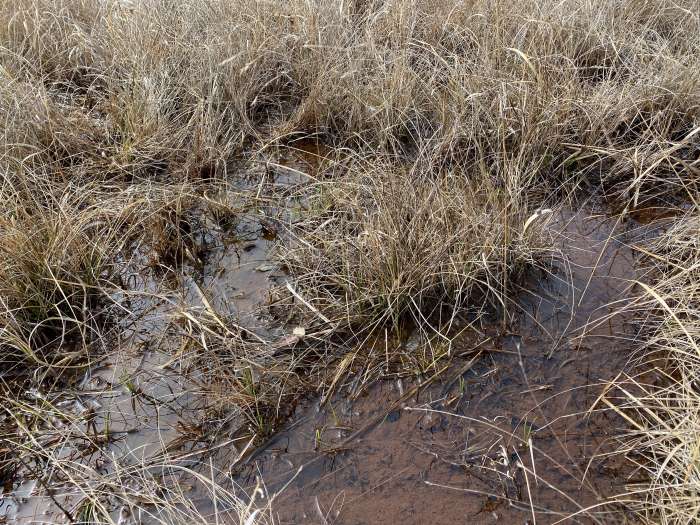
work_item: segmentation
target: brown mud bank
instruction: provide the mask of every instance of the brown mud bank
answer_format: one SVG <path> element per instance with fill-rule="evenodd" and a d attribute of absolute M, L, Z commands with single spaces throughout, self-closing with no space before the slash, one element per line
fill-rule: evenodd
<path fill-rule="evenodd" d="M 274 508 L 280 523 L 496 523 L 505 520 L 534 523 L 607 523 L 631 520 L 614 500 L 637 475 L 623 457 L 615 452 L 625 422 L 602 402 L 614 379 L 625 370 L 636 345 L 634 315 L 623 308 L 635 294 L 634 281 L 641 277 L 635 243 L 649 234 L 649 228 L 633 220 L 606 217 L 587 207 L 558 214 L 549 223 L 560 252 L 550 270 L 530 277 L 518 294 L 517 308 L 508 326 L 483 320 L 467 324 L 450 343 L 453 359 L 416 380 L 399 377 L 366 387 L 362 376 L 370 372 L 359 364 L 331 399 L 309 401 L 298 408 L 287 427 L 246 460 L 235 478 L 242 487 L 249 488 L 262 481 L 275 497 Z M 429 352 L 430 341 L 414 336 L 402 344 L 413 352 Z M 395 343 L 378 339 L 363 351 L 393 354 Z"/>

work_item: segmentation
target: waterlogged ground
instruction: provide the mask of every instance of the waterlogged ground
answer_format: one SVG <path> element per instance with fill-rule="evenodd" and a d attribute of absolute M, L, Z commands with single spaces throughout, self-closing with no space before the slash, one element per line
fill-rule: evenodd
<path fill-rule="evenodd" d="M 26 447 L 30 460 L 8 476 L 0 494 L 0 522 L 27 523 L 69 523 L 84 520 L 81 513 L 92 501 L 88 491 L 75 489 L 76 480 L 108 500 L 109 517 L 101 516 L 102 520 L 124 523 L 125 502 L 145 489 L 144 484 L 171 478 L 185 494 L 180 500 L 195 498 L 196 481 L 182 482 L 182 468 L 197 468 L 213 449 L 221 446 L 235 456 L 252 445 L 245 417 L 229 402 L 226 382 L 217 382 L 206 363 L 197 359 L 197 347 L 188 343 L 200 336 L 192 322 L 202 317 L 235 320 L 234 324 L 259 341 L 261 347 L 283 347 L 291 334 L 266 313 L 271 288 L 283 280 L 284 274 L 270 257 L 278 232 L 280 201 L 292 212 L 298 204 L 290 189 L 303 183 L 319 164 L 319 148 L 303 149 L 292 155 L 284 155 L 274 163 L 256 164 L 256 171 L 213 197 L 231 209 L 241 210 L 233 222 L 214 223 L 203 213 L 186 256 L 182 256 L 174 272 L 158 266 L 147 272 L 142 270 L 149 256 L 135 256 L 122 277 L 132 291 L 112 297 L 126 311 L 110 344 L 111 353 L 75 372 L 64 387 L 51 393 L 31 388 L 17 401 L 17 418 L 30 417 L 38 406 L 47 414 L 32 432 L 35 439 Z M 170 520 L 146 511 L 133 519 L 145 523 Z M 50 467 L 61 460 L 69 466 L 64 470 Z"/>
<path fill-rule="evenodd" d="M 623 493 L 632 473 L 619 455 L 612 454 L 616 430 L 623 426 L 601 400 L 610 381 L 624 370 L 631 351 L 634 328 L 626 315 L 611 315 L 630 294 L 631 281 L 636 279 L 634 242 L 641 232 L 586 209 L 557 216 L 550 227 L 557 232 L 563 257 L 551 275 L 532 276 L 520 303 L 522 311 L 511 327 L 489 326 L 468 332 L 454 341 L 453 353 L 466 353 L 426 387 L 414 381 L 383 381 L 363 392 L 354 392 L 352 375 L 344 389 L 322 408 L 315 400 L 299 408 L 286 430 L 278 435 L 240 472 L 240 484 L 250 486 L 256 478 L 264 479 L 272 493 L 285 488 L 275 502 L 281 523 L 493 523 L 616 522 L 627 518 L 608 502 L 613 495 Z"/>
<path fill-rule="evenodd" d="M 279 523 L 357 524 L 496 523 L 507 520 L 519 523 L 610 523 L 627 519 L 610 501 L 635 475 L 614 451 L 617 430 L 625 425 L 608 410 L 606 386 L 624 370 L 634 347 L 632 314 L 616 313 L 634 293 L 633 281 L 639 277 L 635 244 L 649 233 L 644 214 L 634 220 L 605 216 L 593 205 L 554 214 L 548 225 L 560 253 L 549 271 L 529 276 L 522 288 L 510 290 L 517 299 L 506 323 L 465 316 L 449 341 L 409 334 L 400 342 L 379 338 L 356 350 L 358 358 L 344 367 L 328 398 L 310 394 L 296 407 L 281 407 L 289 415 L 282 429 L 261 444 L 251 440 L 244 417 L 224 404 L 226 383 L 217 386 L 203 363 L 190 359 L 182 338 L 173 338 L 171 327 L 192 331 L 181 305 L 233 319 L 274 356 L 294 335 L 267 311 L 271 287 L 285 282 L 285 274 L 269 256 L 280 233 L 275 207 L 265 208 L 265 195 L 293 209 L 301 205 L 294 188 L 308 180 L 324 151 L 304 143 L 290 161 L 288 156 L 266 166 L 263 182 L 234 188 L 228 198 L 234 203 L 239 192 L 257 191 L 261 205 L 234 225 L 208 230 L 200 268 L 185 267 L 170 296 L 147 300 L 149 290 L 166 287 L 167 276 L 141 282 L 142 296 L 133 298 L 132 315 L 110 355 L 77 374 L 70 388 L 58 393 L 27 392 L 27 406 L 39 399 L 55 408 L 55 416 L 35 432 L 36 440 L 54 457 L 64 458 L 74 466 L 68 472 L 40 471 L 41 465 L 27 465 L 6 483 L 0 505 L 0 520 L 13 523 L 66 523 L 77 519 L 87 497 L 71 489 L 71 476 L 93 476 L 101 491 L 112 494 L 110 518 L 119 523 L 125 512 L 118 488 L 138 493 L 142 488 L 125 473 L 138 464 L 151 474 L 170 479 L 201 514 L 222 517 L 220 503 L 217 507 L 194 473 L 203 471 L 244 498 L 262 484 Z M 376 374 L 376 362 L 360 356 L 410 352 L 428 357 L 438 349 L 445 357 L 419 377 L 408 377 L 403 369 L 382 370 L 387 379 L 372 383 L 366 379 Z M 135 523 L 168 519 L 142 510 Z"/>

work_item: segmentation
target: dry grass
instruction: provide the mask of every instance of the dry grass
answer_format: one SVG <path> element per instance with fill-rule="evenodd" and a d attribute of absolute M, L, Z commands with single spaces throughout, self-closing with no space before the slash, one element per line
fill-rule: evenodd
<path fill-rule="evenodd" d="M 369 2 L 355 3 L 187 1 L 101 2 L 94 0 L 26 0 L 5 5 L 0 13 L 3 48 L 4 141 L 12 146 L 12 159 L 53 165 L 60 174 L 206 174 L 223 169 L 225 161 L 249 138 L 289 136 L 298 133 L 321 133 L 334 140 L 360 139 L 392 151 L 407 151 L 426 138 L 440 147 L 440 163 L 488 161 L 488 165 L 515 164 L 520 170 L 537 167 L 542 176 L 584 174 L 594 182 L 601 178 L 631 196 L 661 180 L 680 185 L 679 172 L 689 172 L 697 146 L 698 79 L 696 34 L 700 25 L 695 3 L 631 0 L 619 3 L 551 2 L 522 1 L 517 7 L 485 2 Z"/>
<path fill-rule="evenodd" d="M 468 303 L 492 311 L 505 311 L 509 305 L 508 288 L 519 272 L 543 258 L 548 246 L 541 233 L 546 217 L 531 216 L 528 210 L 535 209 L 520 190 L 529 184 L 519 178 L 519 173 L 507 173 L 505 181 L 493 180 L 487 172 L 471 176 L 458 169 L 436 174 L 429 169 L 434 156 L 407 164 L 384 158 L 367 161 L 355 160 L 341 178 L 320 182 L 312 186 L 308 213 L 292 225 L 296 240 L 284 248 L 280 256 L 295 279 L 296 291 L 317 311 L 315 321 L 320 319 L 334 327 L 367 333 L 388 324 L 398 328 L 405 320 L 416 326 L 429 326 L 438 330 L 449 325 L 459 307 Z"/>
<path fill-rule="evenodd" d="M 59 364 L 43 350 L 49 348 L 56 349 L 67 339 L 82 338 L 85 343 L 92 340 L 99 314 L 97 301 L 100 286 L 114 274 L 112 250 L 120 243 L 116 236 L 119 227 L 119 217 L 104 208 L 102 202 L 92 205 L 83 201 L 77 196 L 68 194 L 55 199 L 47 195 L 23 197 L 2 191 L 4 213 L 0 221 L 0 295 L 2 303 L 0 318 L 3 346 L 3 362 L 8 362 L 15 351 L 30 359 L 35 365 Z M 69 364 L 71 359 L 58 355 L 63 364 Z M 50 202 L 37 202 L 47 197 Z"/>
<path fill-rule="evenodd" d="M 658 282 L 653 288 L 646 286 L 644 307 L 648 312 L 647 329 L 651 332 L 646 344 L 648 352 L 644 368 L 652 370 L 636 379 L 629 380 L 621 386 L 633 431 L 627 444 L 630 456 L 648 476 L 649 482 L 631 487 L 639 502 L 638 511 L 650 521 L 671 524 L 695 522 L 700 514 L 700 451 L 698 447 L 700 442 L 700 393 L 698 381 L 700 370 L 700 209 L 696 206 L 678 221 L 651 246 L 656 259 Z"/>
<path fill-rule="evenodd" d="M 203 268 L 207 250 L 200 240 L 199 207 L 235 218 L 241 203 L 217 202 L 210 197 L 221 183 L 240 183 L 239 163 L 309 135 L 333 148 L 332 158 L 295 192 L 302 204 L 263 194 L 268 175 L 259 175 L 245 210 L 275 209 L 289 228 L 280 238 L 279 259 L 290 273 L 291 299 L 320 351 L 306 347 L 302 358 L 280 359 L 270 341 L 253 337 L 234 319 L 185 303 L 178 318 L 191 345 L 214 366 L 232 370 L 226 384 L 232 403 L 243 410 L 262 434 L 268 426 L 261 415 L 300 387 L 286 376 L 307 368 L 323 369 L 338 356 L 323 346 L 383 326 L 398 327 L 405 321 L 444 332 L 461 307 L 507 315 L 516 279 L 548 251 L 540 211 L 580 188 L 602 193 L 616 207 L 627 209 L 697 194 L 700 177 L 700 40 L 700 13 L 696 0 L 625 0 L 617 2 L 529 0 L 515 4 L 482 0 L 317 1 L 259 2 L 239 0 L 19 0 L 0 4 L 0 347 L 3 370 L 59 373 L 106 344 L 110 315 L 136 316 L 120 298 L 143 293 L 121 277 L 163 271 L 178 275 Z M 677 259 L 657 289 L 677 315 L 661 325 L 652 344 L 686 356 L 690 339 L 678 326 L 694 328 L 695 262 Z M 667 416 L 683 422 L 694 406 L 672 403 Z M 691 239 L 690 219 L 681 221 L 668 239 Z M 290 321 L 289 302 L 281 301 L 271 309 Z M 676 454 L 651 457 L 668 471 Z M 692 388 L 683 382 L 682 399 L 695 399 Z M 667 246 L 671 253 L 691 253 L 691 247 Z M 7 384 L 9 399 L 18 395 L 19 387 Z M 671 508 L 663 498 L 652 499 L 662 509 Z M 171 291 L 159 289 L 148 293 L 167 297 Z"/>
<path fill-rule="evenodd" d="M 152 265 L 176 265 L 186 258 L 192 238 L 182 225 L 184 213 L 183 206 L 192 198 L 191 188 L 180 185 L 135 184 L 116 195 L 111 188 L 94 184 L 71 185 L 55 184 L 44 172 L 3 173 L 0 194 L 5 213 L 0 219 L 0 337 L 3 349 L 3 366 L 21 357 L 34 366 L 60 369 L 85 356 L 90 346 L 99 342 L 110 322 L 108 311 L 120 310 L 109 297 L 118 289 L 125 273 L 133 270 L 143 252 L 153 254 Z"/>

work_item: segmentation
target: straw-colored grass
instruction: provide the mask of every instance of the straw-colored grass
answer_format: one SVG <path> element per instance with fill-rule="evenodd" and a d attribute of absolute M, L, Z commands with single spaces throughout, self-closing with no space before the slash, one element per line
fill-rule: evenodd
<path fill-rule="evenodd" d="M 646 344 L 648 352 L 644 368 L 652 370 L 636 379 L 627 381 L 621 386 L 633 431 L 627 443 L 630 457 L 650 481 L 631 487 L 638 501 L 638 510 L 647 520 L 668 524 L 693 523 L 700 515 L 700 386 L 698 382 L 700 371 L 700 209 L 696 206 L 678 221 L 652 245 L 657 269 L 657 283 L 652 287 L 644 284 L 646 302 L 642 303 L 648 314 L 647 328 L 650 333 Z"/>
<path fill-rule="evenodd" d="M 294 240 L 282 250 L 281 257 L 295 279 L 294 283 L 301 298 L 319 312 L 308 312 L 308 305 L 301 304 L 311 319 L 324 321 L 335 329 L 348 328 L 367 334 L 378 327 L 389 325 L 397 327 L 407 320 L 414 326 L 426 325 L 436 329 L 449 326 L 460 306 L 467 304 L 489 311 L 507 311 L 510 306 L 509 287 L 518 274 L 544 256 L 547 246 L 541 232 L 549 209 L 541 217 L 522 192 L 527 183 L 520 173 L 467 173 L 459 167 L 441 173 L 430 170 L 432 156 L 408 165 L 388 159 L 356 160 L 342 177 L 322 181 L 312 186 L 309 209 L 293 226 Z"/>
<path fill-rule="evenodd" d="M 114 247 L 119 243 L 116 235 L 120 219 L 104 207 L 104 202 L 93 205 L 69 194 L 55 199 L 48 195 L 24 197 L 2 190 L 4 212 L 0 220 L 0 301 L 2 305 L 0 316 L 0 339 L 3 349 L 3 363 L 8 364 L 15 357 L 23 355 L 36 365 L 48 365 L 58 361 L 68 364 L 71 360 L 59 352 L 56 359 L 45 352 L 81 337 L 85 343 L 93 338 L 99 310 L 97 300 L 101 283 L 109 280 L 114 271 L 112 259 Z M 40 202 L 48 198 L 50 202 Z"/>
<path fill-rule="evenodd" d="M 62 175 L 209 174 L 224 169 L 225 161 L 250 138 L 281 138 L 297 133 L 321 133 L 334 140 L 360 139 L 395 152 L 408 151 L 426 137 L 442 149 L 438 163 L 488 161 L 488 165 L 515 164 L 521 169 L 536 165 L 543 177 L 585 175 L 589 181 L 604 180 L 618 191 L 635 198 L 642 189 L 656 194 L 659 180 L 678 186 L 681 171 L 697 175 L 697 167 L 690 169 L 698 142 L 698 41 L 692 37 L 700 28 L 696 3 L 643 0 L 597 3 L 574 0 L 558 2 L 525 1 L 514 6 L 496 2 L 405 1 L 393 2 L 257 2 L 210 0 L 171 1 L 24 0 L 4 4 L 0 10 L 3 135 L 13 160 L 51 165 Z"/>
<path fill-rule="evenodd" d="M 38 371 L 58 372 L 106 343 L 105 328 L 117 316 L 135 317 L 123 298 L 141 294 L 123 274 L 145 277 L 162 270 L 178 276 L 204 267 L 200 231 L 212 225 L 195 217 L 210 206 L 234 217 L 242 208 L 266 222 L 279 217 L 279 262 L 289 273 L 289 282 L 270 310 L 279 319 L 301 321 L 319 346 L 381 327 L 396 328 L 405 322 L 446 331 L 461 308 L 507 316 L 518 277 L 547 253 L 546 211 L 577 189 L 598 193 L 618 210 L 668 202 L 697 194 L 700 171 L 700 15 L 697 0 L 553 1 L 454 0 L 283 1 L 219 0 L 18 0 L 0 3 L 0 370 L 22 371 L 23 381 L 2 386 L 9 399 L 20 395 L 26 378 Z M 297 394 L 298 383 L 287 379 L 302 360 L 283 362 L 267 392 L 261 379 L 276 355 L 266 341 L 197 305 L 184 305 L 181 311 L 206 314 L 177 319 L 190 330 L 188 346 L 233 370 L 229 396 L 247 410 Z M 680 356 L 692 355 L 697 295 L 695 262 L 675 258 L 655 290 L 669 305 L 650 345 Z M 265 190 L 270 178 L 254 161 L 309 135 L 330 148 L 329 159 L 293 191 L 296 203 Z M 697 454 L 659 436 L 651 422 L 641 449 L 650 451 L 649 472 L 679 473 L 687 485 Z M 694 513 L 692 490 L 681 506 L 664 499 L 676 482 L 662 475 L 650 494 L 650 515 L 681 521 Z M 679 428 L 693 421 L 695 388 L 680 381 L 665 415 Z M 673 243 L 692 239 L 690 218 L 673 229 L 670 246 L 656 248 L 662 258 L 686 257 L 694 248 Z M 333 361 L 326 350 L 304 353 L 304 366 L 322 370 Z M 236 190 L 238 202 L 216 202 L 213 194 L 226 183 Z M 693 359 L 686 359 L 671 378 L 691 374 Z M 171 290 L 149 290 L 149 298 L 170 296 Z M 253 185 L 240 184 L 252 165 Z M 677 457 L 692 460 L 676 468 Z"/>

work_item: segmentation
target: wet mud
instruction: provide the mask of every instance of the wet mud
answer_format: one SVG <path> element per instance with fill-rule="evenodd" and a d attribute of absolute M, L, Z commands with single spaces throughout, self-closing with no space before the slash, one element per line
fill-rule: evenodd
<path fill-rule="evenodd" d="M 457 360 L 427 387 L 417 388 L 421 381 L 381 381 L 355 400 L 350 398 L 348 386 L 323 407 L 317 400 L 300 408 L 286 430 L 244 467 L 237 480 L 244 487 L 262 479 L 273 495 L 280 523 L 358 524 L 493 523 L 512 521 L 519 523 L 612 523 L 628 519 L 611 502 L 611 496 L 623 493 L 634 472 L 615 452 L 615 439 L 624 424 L 601 400 L 610 381 L 625 368 L 632 352 L 635 329 L 631 315 L 619 311 L 635 292 L 633 281 L 639 277 L 634 243 L 647 232 L 637 224 L 595 214 L 591 208 L 555 217 L 549 228 L 556 235 L 560 254 L 550 271 L 529 278 L 518 304 L 517 320 L 507 327 L 484 326 L 461 335 L 453 344 L 453 353 L 468 352 L 468 358 Z"/>
<path fill-rule="evenodd" d="M 134 271 L 132 286 L 150 298 L 168 287 L 172 293 L 162 300 L 131 298 L 129 315 L 113 353 L 84 372 L 71 388 L 50 398 L 61 414 L 37 436 L 87 472 L 112 474 L 131 465 L 161 466 L 182 457 L 188 467 L 209 469 L 233 484 L 243 498 L 262 483 L 278 523 L 358 524 L 493 523 L 509 520 L 521 523 L 615 523 L 629 518 L 610 502 L 636 475 L 615 451 L 615 440 L 624 424 L 605 404 L 606 388 L 626 367 L 635 346 L 634 314 L 622 308 L 636 295 L 634 280 L 641 278 L 636 243 L 650 235 L 654 216 L 642 213 L 632 218 L 608 217 L 595 204 L 557 214 L 548 221 L 557 251 L 548 269 L 531 274 L 520 286 L 509 291 L 516 302 L 509 306 L 507 322 L 483 319 L 463 325 L 450 344 L 449 357 L 418 378 L 396 373 L 367 387 L 366 370 L 352 370 L 336 385 L 330 398 L 310 396 L 298 406 L 283 428 L 260 446 L 238 439 L 234 431 L 244 421 L 219 421 L 221 408 L 212 396 L 211 377 L 197 374 L 197 362 L 180 353 L 180 339 L 171 337 L 173 321 L 183 304 L 192 309 L 211 309 L 272 345 L 289 336 L 290 328 L 269 315 L 270 289 L 285 282 L 284 270 L 273 262 L 272 252 L 283 234 L 284 214 L 303 212 L 304 196 L 299 187 L 314 179 L 328 152 L 315 142 L 297 142 L 223 197 L 233 208 L 253 195 L 256 208 L 239 215 L 235 224 L 208 228 L 203 236 L 205 248 L 198 268 L 183 268 L 177 285 Z M 50 491 L 22 471 L 7 485 L 0 503 L 0 523 L 71 522 L 56 505 L 74 510 L 82 499 L 59 474 L 42 473 L 52 486 Z M 429 353 L 429 342 L 416 335 L 403 342 L 376 341 L 379 352 L 406 351 L 381 345 L 411 345 L 411 351 Z M 202 514 L 214 513 L 209 495 L 193 486 L 188 497 Z M 226 439 L 212 442 L 224 426 Z M 119 505 L 114 506 L 112 519 L 118 521 Z M 142 524 L 156 521 L 143 516 Z"/>
<path fill-rule="evenodd" d="M 283 281 L 284 273 L 270 255 L 278 239 L 281 214 L 298 205 L 291 188 L 298 188 L 318 166 L 321 156 L 315 143 L 300 143 L 271 166 L 262 167 L 207 198 L 237 212 L 232 221 L 219 221 L 202 206 L 190 211 L 198 227 L 187 237 L 189 255 L 197 253 L 198 259 L 182 257 L 175 268 L 160 264 L 148 271 L 150 254 L 137 253 L 126 263 L 122 279 L 128 291 L 116 292 L 111 300 L 122 305 L 126 313 L 117 322 L 117 332 L 109 342 L 114 351 L 76 372 L 60 392 L 26 392 L 24 409 L 31 419 L 33 404 L 50 411 L 33 432 L 38 455 L 5 480 L 0 499 L 0 523 L 75 523 L 88 497 L 75 489 L 73 476 L 99 479 L 102 475 L 115 482 L 117 487 L 103 490 L 118 492 L 120 471 L 165 471 L 168 464 L 196 468 L 219 443 L 213 442 L 222 426 L 235 429 L 246 424 L 244 419 L 234 410 L 223 423 L 220 414 L 226 393 L 214 394 L 225 388 L 206 372 L 195 352 L 184 352 L 182 311 L 194 316 L 206 310 L 241 327 L 270 345 L 288 335 L 286 329 L 266 313 L 271 288 Z M 54 463 L 59 457 L 72 465 L 66 472 L 46 468 L 47 453 Z M 111 510 L 111 519 L 118 523 L 121 505 L 117 496 Z M 159 522 L 157 517 L 145 515 L 139 518 L 144 523 Z M 235 450 L 234 440 L 225 445 Z"/>

